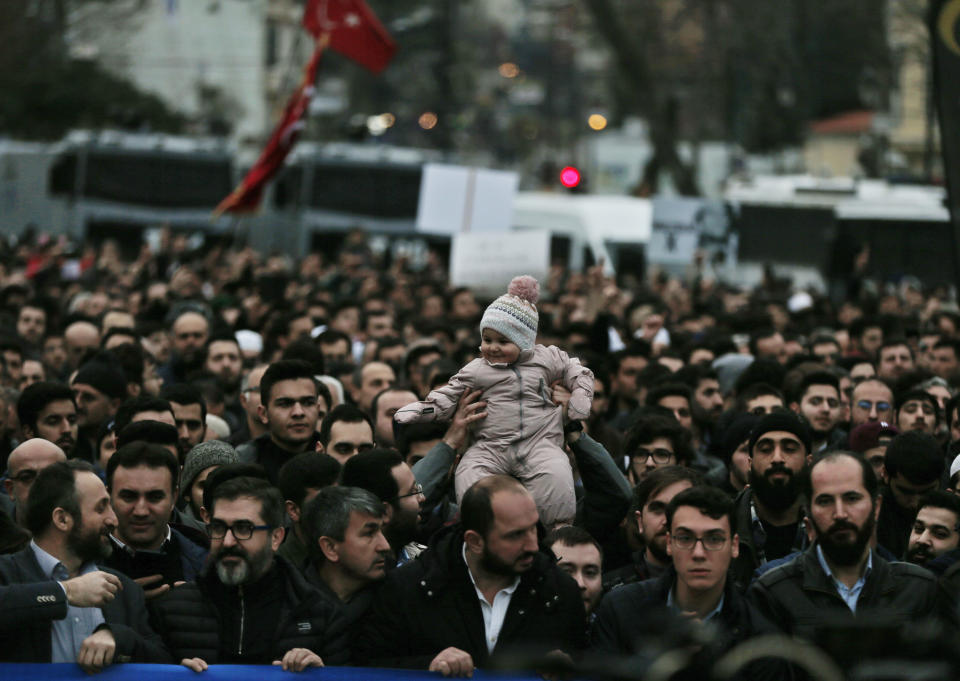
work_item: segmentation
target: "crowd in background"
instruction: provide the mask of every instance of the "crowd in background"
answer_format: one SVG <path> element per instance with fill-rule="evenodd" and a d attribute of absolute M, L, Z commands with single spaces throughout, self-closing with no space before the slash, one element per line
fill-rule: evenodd
<path fill-rule="evenodd" d="M 6 494 L 0 508 L 0 660 L 77 662 L 90 671 L 115 661 L 177 662 L 201 672 L 210 663 L 274 663 L 295 671 L 320 664 L 400 666 L 464 675 L 495 663 L 546 670 L 578 663 L 583 673 L 641 676 L 661 650 L 683 650 L 686 673 L 696 676 L 737 644 L 776 631 L 815 642 L 845 666 L 869 654 L 841 644 L 854 624 L 895 636 L 903 623 L 923 623 L 930 635 L 908 652 L 922 660 L 952 659 L 960 581 L 960 312 L 951 287 L 871 280 L 865 258 L 830 295 L 796 288 L 770 271 L 749 291 L 723 282 L 698 258 L 681 277 L 660 272 L 605 274 L 602 262 L 579 273 L 556 263 L 540 284 L 536 344 L 555 347 L 592 373 L 592 404 L 576 417 L 576 386 L 542 380 L 517 397 L 518 408 L 557 417 L 557 455 L 572 472 L 577 509 L 564 519 L 548 514 L 532 484 L 544 467 L 485 477 L 455 490 L 458 464 L 481 430 L 499 423 L 482 390 L 466 390 L 445 418 L 403 424 L 394 414 L 413 403 L 427 404 L 485 355 L 479 332 L 495 296 L 451 285 L 439 256 L 418 264 L 372 249 L 366 234 L 356 229 L 333 251 L 298 259 L 229 244 L 192 252 L 185 237 L 166 232 L 158 247 L 126 259 L 115 242 L 71 252 L 63 241 L 30 234 L 0 253 L 0 457 Z M 739 670 L 742 678 L 789 678 L 803 665 L 768 656 Z M 520 431 L 502 447 L 524 465 Z M 13 605 L 32 613 L 22 628 Z"/>

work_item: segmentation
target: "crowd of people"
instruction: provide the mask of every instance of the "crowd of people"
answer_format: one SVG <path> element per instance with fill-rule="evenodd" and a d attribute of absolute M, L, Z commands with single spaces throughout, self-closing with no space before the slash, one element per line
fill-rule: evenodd
<path fill-rule="evenodd" d="M 499 297 L 451 286 L 438 258 L 416 264 L 372 250 L 364 232 L 350 231 L 336 253 L 313 253 L 300 260 L 226 245 L 194 253 L 173 233 L 127 260 L 112 241 L 69 258 L 61 241 L 31 236 L 0 253 L 0 411 L 0 662 L 74 662 L 90 673 L 120 662 L 173 663 L 201 672 L 213 664 L 275 664 L 293 672 L 324 665 L 400 667 L 468 677 L 478 667 L 642 679 L 670 654 L 677 678 L 704 678 L 731 650 L 779 633 L 815 645 L 844 670 L 873 655 L 955 662 L 960 619 L 960 312 L 948 286 L 925 287 L 914 278 L 877 286 L 862 262 L 835 299 L 769 275 L 751 291 L 728 285 L 695 262 L 687 276 L 604 274 L 603 263 L 578 273 L 557 264 L 541 282 L 521 276 Z M 802 678 L 811 655 L 790 655 L 786 642 L 744 660 L 733 676 L 745 679 Z"/>

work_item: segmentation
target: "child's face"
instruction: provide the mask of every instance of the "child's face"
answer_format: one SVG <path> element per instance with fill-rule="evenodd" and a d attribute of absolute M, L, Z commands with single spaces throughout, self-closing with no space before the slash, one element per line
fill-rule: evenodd
<path fill-rule="evenodd" d="M 520 348 L 500 333 L 492 329 L 484 328 L 481 332 L 481 343 L 480 350 L 484 359 L 491 363 L 508 364 L 512 364 L 518 359 L 520 352 Z"/>

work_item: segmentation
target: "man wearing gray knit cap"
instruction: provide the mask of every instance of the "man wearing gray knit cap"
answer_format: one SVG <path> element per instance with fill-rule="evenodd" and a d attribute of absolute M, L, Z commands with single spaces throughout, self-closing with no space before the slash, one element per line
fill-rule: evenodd
<path fill-rule="evenodd" d="M 217 440 L 199 443 L 187 454 L 181 475 L 181 483 L 182 497 L 187 502 L 182 514 L 193 519 L 203 522 L 201 511 L 204 485 L 208 475 L 220 465 L 239 462 L 239 458 L 235 449 L 225 442 Z"/>

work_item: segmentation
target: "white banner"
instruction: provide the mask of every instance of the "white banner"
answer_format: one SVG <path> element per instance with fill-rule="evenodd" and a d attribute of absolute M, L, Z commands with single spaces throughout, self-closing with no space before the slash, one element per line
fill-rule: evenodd
<path fill-rule="evenodd" d="M 550 248 L 550 234 L 544 231 L 526 231 L 495 234 L 484 234 L 470 233 L 453 235 L 450 260 L 450 277 L 452 286 L 468 286 L 485 295 L 495 296 L 505 293 L 510 280 L 515 276 L 528 274 L 543 282 L 548 272 Z"/>

